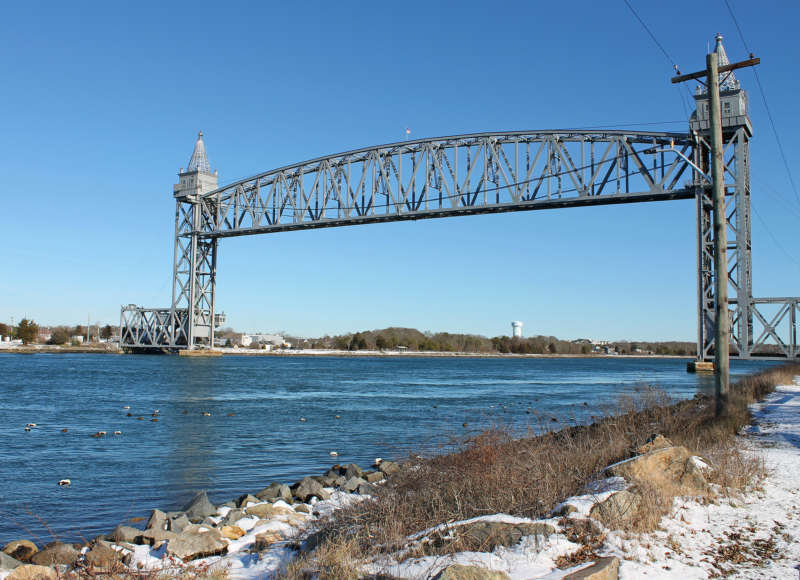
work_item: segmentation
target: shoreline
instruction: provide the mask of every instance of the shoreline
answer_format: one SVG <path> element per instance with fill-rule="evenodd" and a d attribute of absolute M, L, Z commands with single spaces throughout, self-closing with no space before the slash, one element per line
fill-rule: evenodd
<path fill-rule="evenodd" d="M 268 351 L 266 350 L 223 347 L 212 351 L 223 356 L 250 357 L 338 357 L 397 358 L 464 358 L 515 359 L 537 358 L 546 359 L 672 359 L 695 360 L 692 355 L 625 354 L 532 354 L 463 352 L 419 351 L 360 350 L 356 351 L 325 349 L 305 349 Z M 0 348 L 0 354 L 81 354 L 136 355 L 136 353 L 127 353 L 118 349 L 87 347 L 64 347 L 47 345 Z"/>
<path fill-rule="evenodd" d="M 361 572 L 391 573 L 399 578 L 429 577 L 436 568 L 459 564 L 499 571 L 512 580 L 531 577 L 533 563 L 538 574 L 575 573 L 595 562 L 616 560 L 620 579 L 634 578 L 650 573 L 665 579 L 692 577 L 693 572 L 729 571 L 718 563 L 702 559 L 710 549 L 722 554 L 726 548 L 723 532 L 745 533 L 739 529 L 742 518 L 758 517 L 761 529 L 774 518 L 790 514 L 797 488 L 791 473 L 799 451 L 790 439 L 784 442 L 786 426 L 797 425 L 795 401 L 800 401 L 800 376 L 793 385 L 779 387 L 778 391 L 751 405 L 756 420 L 737 438 L 748 439 L 752 452 L 769 454 L 766 486 L 743 490 L 744 494 L 724 495 L 711 502 L 679 496 L 662 524 L 666 532 L 653 531 L 628 535 L 607 528 L 608 537 L 585 562 L 572 561 L 567 569 L 557 561 L 571 553 L 580 553 L 580 543 L 570 536 L 564 521 L 594 516 L 592 509 L 618 494 L 625 494 L 630 485 L 608 479 L 609 488 L 586 495 L 565 497 L 557 507 L 572 506 L 572 511 L 536 519 L 509 516 L 502 513 L 443 524 L 408 537 L 410 545 L 434 536 L 439 528 L 459 530 L 471 525 L 520 526 L 547 528 L 547 532 L 535 531 L 535 550 L 530 541 L 515 539 L 507 549 L 418 556 L 405 559 L 400 552 L 362 563 Z M 116 529 L 85 544 L 85 555 L 65 544 L 38 547 L 43 554 L 31 563 L 39 563 L 57 552 L 77 567 L 97 565 L 108 570 L 124 571 L 139 568 L 153 572 L 160 570 L 174 574 L 191 573 L 193 566 L 226 573 L 228 578 L 259 578 L 276 573 L 313 548 L 319 523 L 333 512 L 374 494 L 374 485 L 410 466 L 378 459 L 371 469 L 363 470 L 354 464 L 336 465 L 319 476 L 308 476 L 293 484 L 272 483 L 260 491 L 243 492 L 238 498 L 213 506 L 203 491 L 181 510 L 173 512 L 152 511 L 144 529 L 129 525 L 146 519 L 134 518 L 121 522 Z M 779 556 L 757 566 L 746 560 L 738 570 L 744 578 L 759 578 L 764 570 L 786 572 Z M 784 522 L 773 521 L 778 528 L 800 534 L 800 528 L 789 518 Z M 187 549 L 184 544 L 202 539 L 215 542 L 211 548 Z M 780 545 L 787 557 L 798 550 Z M 0 579 L 12 571 L 0 566 Z M 768 538 L 780 543 L 778 530 Z M 32 561 L 32 553 L 14 566 Z M 753 531 L 750 540 L 763 541 Z"/>

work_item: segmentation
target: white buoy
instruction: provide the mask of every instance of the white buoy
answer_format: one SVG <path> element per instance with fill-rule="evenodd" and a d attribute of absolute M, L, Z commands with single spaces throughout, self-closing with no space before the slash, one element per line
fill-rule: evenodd
<path fill-rule="evenodd" d="M 63 479 L 58 482 L 59 487 L 60 486 L 67 486 L 71 485 L 71 480 L 69 479 Z"/>

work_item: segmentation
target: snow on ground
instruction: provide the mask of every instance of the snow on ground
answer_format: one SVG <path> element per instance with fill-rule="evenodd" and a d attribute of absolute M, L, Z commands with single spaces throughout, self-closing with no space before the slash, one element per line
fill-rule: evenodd
<path fill-rule="evenodd" d="M 749 580 L 798 578 L 800 567 L 800 408 L 800 377 L 796 377 L 794 385 L 781 386 L 763 402 L 754 406 L 755 424 L 744 438 L 743 445 L 763 460 L 770 474 L 759 488 L 738 497 L 721 497 L 709 503 L 676 497 L 673 513 L 661 521 L 660 529 L 654 533 L 633 535 L 617 532 L 608 533 L 602 554 L 620 558 L 620 579 L 627 580 L 646 578 L 669 580 L 686 580 L 725 577 Z M 492 553 L 463 552 L 452 556 L 436 556 L 408 559 L 399 563 L 395 558 L 381 558 L 364 567 L 366 572 L 385 573 L 401 578 L 429 578 L 450 564 L 475 565 L 507 573 L 512 580 L 535 579 L 555 580 L 581 567 L 564 570 L 554 569 L 557 557 L 575 551 L 579 546 L 567 540 L 563 534 L 557 533 L 547 537 L 528 537 L 512 548 L 498 548 Z M 586 494 L 564 501 L 578 508 L 570 517 L 586 517 L 591 505 L 628 486 L 621 478 L 610 478 L 600 482 Z M 481 520 L 519 523 L 531 521 L 500 514 L 461 522 L 449 523 L 450 527 Z M 409 540 L 416 540 L 443 526 L 413 535 Z M 556 520 L 540 520 L 554 525 Z"/>

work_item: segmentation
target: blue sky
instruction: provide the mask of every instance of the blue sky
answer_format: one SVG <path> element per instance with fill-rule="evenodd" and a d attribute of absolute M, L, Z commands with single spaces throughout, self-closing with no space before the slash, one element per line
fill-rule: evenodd
<path fill-rule="evenodd" d="M 605 2 L 208 3 L 200 2 L 30 2 L 5 4 L 0 22 L 0 192 L 4 208 L 0 230 L 0 321 L 27 315 L 40 323 L 117 322 L 120 304 L 170 305 L 174 214 L 172 188 L 179 167 L 187 165 L 197 130 L 203 130 L 211 166 L 219 170 L 221 183 L 316 156 L 403 139 L 406 125 L 414 138 L 489 130 L 539 129 L 653 123 L 652 130 L 682 130 L 688 125 L 680 90 L 670 84 L 671 65 L 621 0 Z M 282 331 L 308 336 L 395 325 L 491 335 L 509 334 L 511 320 L 523 320 L 526 334 L 551 334 L 564 338 L 695 339 L 696 313 L 694 204 L 691 200 L 371 225 L 222 240 L 220 247 L 217 302 L 238 330 Z M 755 135 L 751 143 L 752 175 L 754 294 L 761 296 L 800 294 L 800 268 L 797 238 L 800 202 L 791 188 L 751 70 L 738 75 L 749 94 Z M 800 8 L 797 3 L 731 1 L 750 49 L 763 59 L 759 72 L 794 178 L 800 183 L 797 104 L 800 52 L 794 39 Z M 723 1 L 658 3 L 630 0 L 683 73 L 703 68 L 707 46 L 720 31 L 732 61 L 747 55 Z"/>

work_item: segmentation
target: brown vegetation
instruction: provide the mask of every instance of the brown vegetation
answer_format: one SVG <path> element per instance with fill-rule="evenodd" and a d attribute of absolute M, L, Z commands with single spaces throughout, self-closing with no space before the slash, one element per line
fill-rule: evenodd
<path fill-rule="evenodd" d="M 762 472 L 760 464 L 740 451 L 733 437 L 752 420 L 747 405 L 764 397 L 778 384 L 790 382 L 800 371 L 800 365 L 786 365 L 746 377 L 733 386 L 725 415 L 715 418 L 713 401 L 703 396 L 671 404 L 663 393 L 644 389 L 638 397 L 621 400 L 618 407 L 594 424 L 571 427 L 517 440 L 507 430 L 493 429 L 465 441 L 455 453 L 410 461 L 410 467 L 391 477 L 375 498 L 342 511 L 322 523 L 322 541 L 317 551 L 326 558 L 305 557 L 303 568 L 311 568 L 323 578 L 351 578 L 341 566 L 352 570 L 352 561 L 406 548 L 406 537 L 438 524 L 498 513 L 535 518 L 547 517 L 561 500 L 579 493 L 609 465 L 629 457 L 654 434 L 661 434 L 694 453 L 708 458 L 714 468 L 709 480 L 729 488 L 741 489 Z M 634 531 L 653 529 L 672 503 L 652 489 L 643 491 L 650 500 L 643 503 Z M 599 539 L 590 528 L 574 531 L 590 538 L 585 556 L 589 557 Z M 293 567 L 288 577 L 297 578 L 298 569 Z M 459 545 L 450 543 L 447 550 L 458 551 Z"/>

